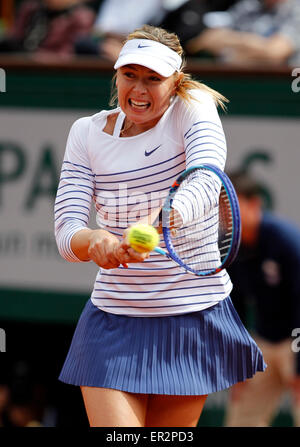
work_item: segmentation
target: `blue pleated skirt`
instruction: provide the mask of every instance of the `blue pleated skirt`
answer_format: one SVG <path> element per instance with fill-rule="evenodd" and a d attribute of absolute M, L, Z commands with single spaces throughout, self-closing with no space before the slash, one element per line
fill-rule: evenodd
<path fill-rule="evenodd" d="M 217 304 L 203 311 L 180 315 L 164 317 L 133 317 L 117 315 L 101 311 L 89 300 L 84 309 L 77 325 L 70 348 L 59 378 L 63 382 L 74 385 L 109 388 L 136 393 L 178 395 L 200 395 L 212 393 L 230 387 L 235 383 L 250 378 L 258 371 L 264 371 L 266 366 L 261 352 L 242 323 L 229 297 Z"/>

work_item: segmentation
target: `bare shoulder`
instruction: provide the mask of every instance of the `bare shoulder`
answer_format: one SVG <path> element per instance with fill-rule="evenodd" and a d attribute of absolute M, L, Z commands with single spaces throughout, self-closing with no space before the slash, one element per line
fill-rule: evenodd
<path fill-rule="evenodd" d="M 110 134 L 108 135 L 113 135 L 113 133 L 116 121 L 119 114 L 119 112 L 118 112 L 107 115 L 107 119 L 106 124 L 103 130 L 104 132 Z"/>

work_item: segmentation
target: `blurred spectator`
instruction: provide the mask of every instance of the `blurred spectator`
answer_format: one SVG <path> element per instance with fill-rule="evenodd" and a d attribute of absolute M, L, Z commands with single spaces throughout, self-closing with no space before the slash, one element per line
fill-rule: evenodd
<path fill-rule="evenodd" d="M 177 34 L 188 56 L 189 55 L 186 46 L 189 40 L 199 35 L 207 27 L 203 20 L 205 14 L 211 11 L 226 11 L 231 6 L 237 2 L 237 0 L 189 0 L 182 2 L 176 2 L 177 4 L 175 8 L 168 8 L 167 1 L 165 2 L 166 14 L 160 26 Z"/>
<path fill-rule="evenodd" d="M 7 383 L 1 383 L 1 380 L 0 382 L 0 428 L 2 427 L 6 427 L 8 424 L 8 410 L 10 399 L 10 389 Z"/>
<path fill-rule="evenodd" d="M 92 28 L 95 18 L 95 13 L 89 1 L 81 0 L 26 0 L 20 4 L 13 29 L 6 33 L 0 40 L 0 52 L 27 52 L 35 55 L 36 58 L 41 60 L 61 57 L 62 58 L 69 58 L 73 53 L 75 40 L 80 36 L 88 33 Z"/>
<path fill-rule="evenodd" d="M 164 15 L 164 8 L 163 6 L 164 0 L 155 0 L 142 2 L 139 0 L 103 0 L 97 15 L 92 32 L 88 36 L 83 36 L 77 40 L 76 47 L 77 54 L 87 54 L 98 55 L 112 61 L 116 60 L 123 44 L 123 41 L 129 32 L 145 24 L 157 25 L 161 20 Z"/>
<path fill-rule="evenodd" d="M 205 30 L 188 42 L 187 47 L 189 53 L 194 54 L 205 52 L 212 54 L 220 61 L 239 65 L 244 64 L 248 65 L 267 64 L 277 65 L 284 64 L 299 64 L 300 60 L 300 0 L 241 0 L 225 13 L 210 13 L 205 15 L 204 22 L 209 29 Z"/>
<path fill-rule="evenodd" d="M 34 408 L 30 401 L 13 401 L 9 408 L 9 418 L 10 422 L 13 427 L 43 427 L 42 423 L 36 418 Z"/>
<path fill-rule="evenodd" d="M 45 411 L 47 408 L 47 391 L 45 386 L 41 382 L 40 372 L 36 367 L 37 362 L 31 362 L 28 360 L 13 361 L 6 365 L 9 378 L 7 378 L 5 386 L 6 390 L 6 398 L 7 402 L 6 406 L 5 417 L 6 426 L 19 427 L 37 427 L 44 426 L 43 422 L 45 415 Z M 1 396 L 0 398 L 0 415 L 1 413 Z"/>
<path fill-rule="evenodd" d="M 76 44 L 76 50 L 78 54 L 92 54 L 99 55 L 114 62 L 117 58 L 126 35 L 133 30 L 145 24 L 163 27 L 169 31 L 174 32 L 178 35 L 184 47 L 187 40 L 198 35 L 205 27 L 202 19 L 205 12 L 214 10 L 221 11 L 228 9 L 228 7 L 234 4 L 238 0 L 153 0 L 150 2 L 142 2 L 139 0 L 104 0 L 99 10 L 92 33 L 89 35 L 79 39 Z"/>
<path fill-rule="evenodd" d="M 297 349 L 292 350 L 292 343 L 298 341 L 291 337 L 293 329 L 300 328 L 300 229 L 294 224 L 264 209 L 260 193 L 261 189 L 260 185 L 244 172 L 237 172 L 230 175 L 238 195 L 241 214 L 242 234 L 240 251 L 236 260 L 228 270 L 234 286 L 231 295 L 233 302 L 245 325 L 250 329 L 246 310 L 251 302 L 254 337 L 263 354 L 267 367 L 265 372 L 256 374 L 254 378 L 238 384 L 231 389 L 225 425 L 230 426 L 270 426 L 274 418 L 284 393 L 289 392 L 293 398 L 293 407 L 294 425 L 300 427 L 300 352 L 296 353 Z"/>

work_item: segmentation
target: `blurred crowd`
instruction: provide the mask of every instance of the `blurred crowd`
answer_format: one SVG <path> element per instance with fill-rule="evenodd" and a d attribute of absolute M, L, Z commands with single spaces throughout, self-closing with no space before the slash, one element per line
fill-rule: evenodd
<path fill-rule="evenodd" d="M 2 12 L 2 30 L 0 34 L 0 53 L 25 53 L 40 61 L 48 61 L 62 59 L 70 59 L 80 56 L 94 56 L 111 61 L 116 60 L 125 36 L 134 29 L 144 24 L 160 26 L 176 33 L 182 42 L 187 57 L 208 58 L 222 64 L 255 65 L 297 65 L 300 61 L 300 0 L 153 0 L 149 2 L 137 0 L 17 0 L 10 2 L 13 6 L 13 20 L 10 24 Z"/>
<path fill-rule="evenodd" d="M 63 363 L 67 346 L 71 339 L 74 330 L 72 326 L 43 324 L 39 323 L 3 322 L 8 334 L 9 343 L 6 353 L 2 353 L 0 357 L 0 427 L 64 427 L 69 426 L 84 427 L 88 425 L 81 397 L 80 390 L 75 387 L 68 387 L 58 381 L 58 376 Z"/>
<path fill-rule="evenodd" d="M 49 423 L 46 414 L 46 388 L 33 377 L 28 361 L 19 360 L 10 366 L 8 362 L 1 362 L 0 389 L 0 427 L 41 427 L 45 425 L 54 425 L 56 417 Z"/>

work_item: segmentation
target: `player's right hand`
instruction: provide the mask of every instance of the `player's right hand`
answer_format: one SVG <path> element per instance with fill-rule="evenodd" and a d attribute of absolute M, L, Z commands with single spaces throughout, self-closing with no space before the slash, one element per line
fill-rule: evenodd
<path fill-rule="evenodd" d="M 121 265 L 127 268 L 129 263 L 134 263 L 143 262 L 149 254 L 140 254 L 129 248 L 125 239 L 121 241 L 114 235 L 105 230 L 100 229 L 92 231 L 89 242 L 88 255 L 90 260 L 96 263 L 100 267 L 104 269 L 110 269 L 117 268 Z"/>

